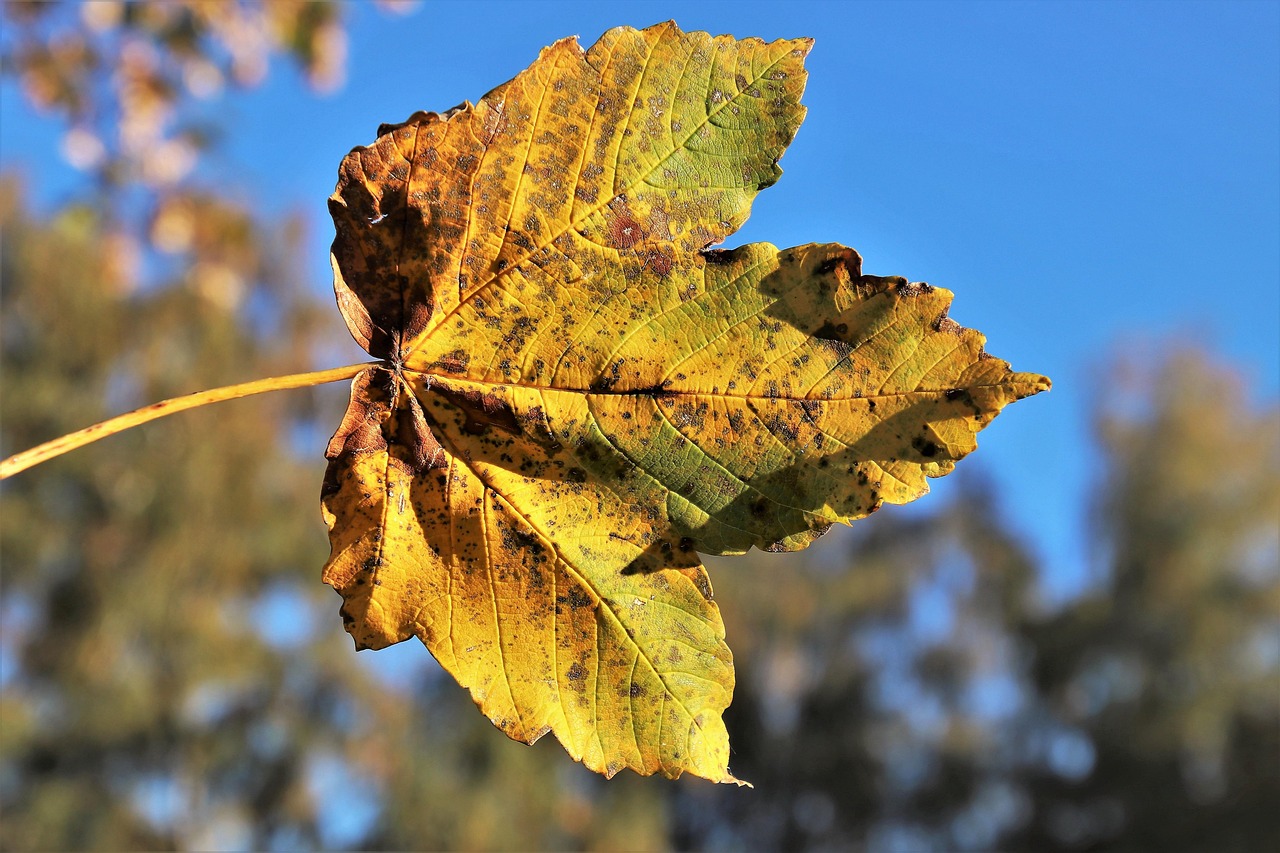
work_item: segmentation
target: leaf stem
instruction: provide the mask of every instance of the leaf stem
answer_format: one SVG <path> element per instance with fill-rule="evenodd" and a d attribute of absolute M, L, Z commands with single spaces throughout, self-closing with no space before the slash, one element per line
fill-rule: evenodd
<path fill-rule="evenodd" d="M 68 434 L 12 456 L 0 462 L 0 481 L 26 469 L 103 438 L 171 414 L 215 403 L 273 391 L 315 386 L 353 377 L 365 368 L 380 363 L 375 361 L 316 371 L 268 378 L 198 392 L 157 402 Z"/>

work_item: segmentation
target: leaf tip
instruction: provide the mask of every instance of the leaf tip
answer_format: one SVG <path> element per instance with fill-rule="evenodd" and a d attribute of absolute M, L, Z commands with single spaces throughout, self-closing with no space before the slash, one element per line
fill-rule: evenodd
<path fill-rule="evenodd" d="M 1017 399 L 1024 399 L 1052 389 L 1052 382 L 1047 376 L 1036 374 L 1027 373 L 1019 375 L 1020 383 L 1025 392 L 1019 395 Z"/>

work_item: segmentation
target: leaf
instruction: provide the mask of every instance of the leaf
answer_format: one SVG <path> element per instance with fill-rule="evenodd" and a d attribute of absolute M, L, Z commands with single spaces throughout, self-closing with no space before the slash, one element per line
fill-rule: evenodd
<path fill-rule="evenodd" d="M 331 442 L 322 499 L 333 551 L 324 578 L 344 596 L 343 618 L 358 647 L 379 648 L 417 635 L 504 733 L 530 743 L 550 730 L 575 758 L 610 777 L 621 769 L 733 782 L 722 714 L 733 694 L 732 653 L 699 555 L 801 549 L 830 526 L 924 494 L 926 477 L 947 474 L 1006 403 L 1048 388 L 1048 381 L 986 356 L 981 335 L 946 319 L 952 294 L 923 284 L 864 275 L 856 252 L 838 245 L 709 249 L 743 224 L 755 194 L 779 178 L 778 160 L 800 124 L 808 39 L 772 42 L 684 32 L 668 22 L 642 31 L 614 28 L 586 53 L 570 38 L 546 48 L 530 68 L 478 101 L 441 115 L 421 112 L 347 155 L 330 205 L 337 231 L 332 253 L 338 302 L 354 338 L 382 363 L 356 376 L 348 412 Z"/>

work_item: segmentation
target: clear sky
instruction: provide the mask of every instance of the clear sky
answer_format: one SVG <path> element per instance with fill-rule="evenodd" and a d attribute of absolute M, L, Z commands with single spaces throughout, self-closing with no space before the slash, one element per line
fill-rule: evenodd
<path fill-rule="evenodd" d="M 526 66 L 544 44 L 575 33 L 586 46 L 611 26 L 675 19 L 683 28 L 774 38 L 813 35 L 806 122 L 783 161 L 783 179 L 757 199 L 750 222 L 728 245 L 764 239 L 782 246 L 833 240 L 859 249 L 867 272 L 923 280 L 956 292 L 952 318 L 985 332 L 991 353 L 1055 380 L 1053 392 L 1011 406 L 981 438 L 979 452 L 961 466 L 980 468 L 998 485 L 1005 510 L 1050 567 L 1050 587 L 1059 594 L 1077 584 L 1085 556 L 1082 499 L 1097 473 L 1086 424 L 1089 400 L 1120 349 L 1165 347 L 1178 340 L 1204 343 L 1246 373 L 1257 401 L 1274 401 L 1280 388 L 1280 2 L 998 3 L 725 2 L 529 3 L 427 2 L 408 18 L 380 14 L 370 4 L 352 7 L 347 86 L 330 97 L 314 97 L 293 71 L 278 67 L 261 89 L 218 102 L 229 129 L 218 157 L 269 210 L 302 210 L 314 222 L 308 263 L 318 293 L 329 294 L 327 247 L 332 232 L 324 209 L 341 157 L 353 146 L 370 142 L 378 125 L 479 97 Z M 54 204 L 73 188 L 77 174 L 53 158 L 59 129 L 29 113 L 8 83 L 0 107 L 0 165 L 26 169 L 30 193 L 42 204 Z M 348 362 L 362 357 L 352 342 Z"/>

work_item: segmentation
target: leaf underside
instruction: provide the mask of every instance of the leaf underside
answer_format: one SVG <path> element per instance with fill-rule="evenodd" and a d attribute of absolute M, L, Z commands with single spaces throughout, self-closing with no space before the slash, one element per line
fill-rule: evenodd
<path fill-rule="evenodd" d="M 777 181 L 779 159 L 801 123 L 807 39 L 772 42 L 684 32 L 668 22 L 645 30 L 614 28 L 585 53 L 572 38 L 555 43 L 514 80 L 444 115 L 419 113 L 346 157 L 330 207 L 338 231 L 332 253 L 338 304 L 356 340 L 382 362 L 354 379 L 350 406 L 331 442 L 322 500 L 333 551 L 323 577 L 342 594 L 345 625 L 360 647 L 379 648 L 417 635 L 505 734 L 528 743 L 552 731 L 573 757 L 609 777 L 621 769 L 733 782 L 722 714 L 733 694 L 732 658 L 699 554 L 801 549 L 829 527 L 917 497 L 975 447 L 975 436 L 1007 403 L 1048 388 L 1048 381 L 985 355 L 982 336 L 947 319 L 951 293 L 926 285 L 862 274 L 859 255 L 839 244 L 709 250 L 742 225 L 757 192 Z"/>

